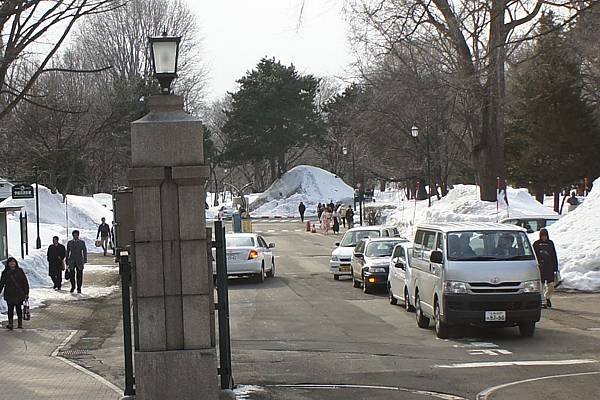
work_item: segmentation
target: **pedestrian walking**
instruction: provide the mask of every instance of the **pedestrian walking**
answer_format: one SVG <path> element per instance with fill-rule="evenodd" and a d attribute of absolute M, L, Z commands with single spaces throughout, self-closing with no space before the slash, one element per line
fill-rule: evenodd
<path fill-rule="evenodd" d="M 346 219 L 348 226 L 349 229 L 353 228 L 354 224 L 354 211 L 352 207 L 353 206 L 348 206 L 347 210 L 346 211 Z"/>
<path fill-rule="evenodd" d="M 337 210 L 344 228 L 346 227 L 346 213 L 347 209 L 346 205 L 342 204 L 341 204 Z"/>
<path fill-rule="evenodd" d="M 340 216 L 336 208 L 332 213 L 332 217 L 333 221 L 332 228 L 334 234 L 338 234 L 340 230 L 340 226 L 339 219 L 340 221 Z"/>
<path fill-rule="evenodd" d="M 300 216 L 302 222 L 304 222 L 304 214 L 305 216 L 306 207 L 303 202 L 300 202 L 298 209 Z"/>
<path fill-rule="evenodd" d="M 108 255 L 107 254 L 108 245 L 111 233 L 110 232 L 110 226 L 105 222 L 105 218 L 103 216 L 101 219 L 101 224 L 99 225 L 96 240 L 100 237 L 104 256 Z"/>
<path fill-rule="evenodd" d="M 326 235 L 331 228 L 331 215 L 328 209 L 326 208 L 325 208 L 321 216 L 321 229 Z"/>
<path fill-rule="evenodd" d="M 571 196 L 567 199 L 567 203 L 569 204 L 568 208 L 568 212 L 570 212 L 574 210 L 579 206 L 580 202 L 576 196 L 576 194 L 574 190 L 571 194 Z"/>
<path fill-rule="evenodd" d="M 70 291 L 72 294 L 77 286 L 77 292 L 81 294 L 81 290 L 83 281 L 83 274 L 84 264 L 87 263 L 87 249 L 84 241 L 79 239 L 79 231 L 75 229 L 72 233 L 73 239 L 68 242 L 67 247 L 67 255 L 66 260 L 69 270 L 71 289 Z"/>
<path fill-rule="evenodd" d="M 49 246 L 47 252 L 47 259 L 49 266 L 49 275 L 54 283 L 53 289 L 57 290 L 61 290 L 62 280 L 62 273 L 65 269 L 66 248 L 61 244 L 60 245 L 58 236 L 54 236 L 52 245 Z"/>
<path fill-rule="evenodd" d="M 15 310 L 17 315 L 17 328 L 23 329 L 23 302 L 27 301 L 29 297 L 29 283 L 23 270 L 19 267 L 16 259 L 11 257 L 6 261 L 5 268 L 0 277 L 0 292 L 4 291 L 4 298 L 8 307 L 8 324 L 6 328 L 12 331 Z"/>
<path fill-rule="evenodd" d="M 540 271 L 542 284 L 544 285 L 543 298 L 545 302 L 543 305 L 544 308 L 552 308 L 551 298 L 554 292 L 557 274 L 559 270 L 558 267 L 558 260 L 556 250 L 553 242 L 549 238 L 548 229 L 542 228 L 539 233 L 539 240 L 535 241 L 533 245 L 535 253 L 537 258 Z"/>
<path fill-rule="evenodd" d="M 321 218 L 323 211 L 323 207 L 322 203 L 319 202 L 317 206 L 317 215 L 319 222 L 321 219 Z"/>

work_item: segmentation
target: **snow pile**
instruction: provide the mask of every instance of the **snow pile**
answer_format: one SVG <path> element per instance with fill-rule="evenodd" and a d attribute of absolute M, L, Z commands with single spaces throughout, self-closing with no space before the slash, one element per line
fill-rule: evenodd
<path fill-rule="evenodd" d="M 593 188 L 582 204 L 548 228 L 550 237 L 554 242 L 557 250 L 564 288 L 585 291 L 600 291 L 600 178 L 594 182 Z"/>
<path fill-rule="evenodd" d="M 353 197 L 353 189 L 337 176 L 325 170 L 311 166 L 302 165 L 291 169 L 269 187 L 266 191 L 255 198 L 250 205 L 253 216 L 298 216 L 298 206 L 301 201 L 307 206 L 306 215 L 315 215 L 317 204 L 321 202 L 330 202 L 351 204 Z"/>
<path fill-rule="evenodd" d="M 37 234 L 36 227 L 36 214 L 35 199 L 15 199 L 9 198 L 0 203 L 0 207 L 10 207 L 23 206 L 23 213 L 27 211 L 28 221 L 28 235 L 29 255 L 21 259 L 19 212 L 8 213 L 8 254 L 18 259 L 20 265 L 25 271 L 32 289 L 31 296 L 32 305 L 37 305 L 47 297 L 44 288 L 52 287 L 52 282 L 48 275 L 48 267 L 46 257 L 47 248 L 52 242 L 52 236 L 58 236 L 65 245 L 67 240 L 71 238 L 71 231 L 76 229 L 80 230 L 80 236 L 86 243 L 88 252 L 101 252 L 102 248 L 96 248 L 94 244 L 100 219 L 104 216 L 109 224 L 112 220 L 112 211 L 91 197 L 68 195 L 66 205 L 61 194 L 54 194 L 47 188 L 40 185 L 39 190 L 40 225 L 40 236 L 42 248 L 36 251 L 35 246 Z M 0 312 L 4 312 L 6 308 L 4 301 L 0 301 Z M 99 196 L 106 203 L 108 194 Z M 69 233 L 66 229 L 67 220 Z M 0 269 L 4 268 L 3 264 Z"/>
<path fill-rule="evenodd" d="M 427 200 L 416 201 L 412 200 L 402 200 L 399 205 L 394 211 L 385 213 L 386 223 L 397 225 L 405 228 L 404 230 L 408 237 L 412 236 L 412 227 L 420 223 L 429 222 L 456 222 L 460 221 L 483 222 L 495 222 L 509 216 L 514 217 L 529 215 L 556 215 L 553 211 L 536 201 L 534 197 L 530 195 L 526 189 L 518 189 L 508 188 L 508 210 L 503 200 L 498 207 L 495 202 L 481 201 L 479 197 L 479 188 L 474 185 L 455 185 L 446 196 L 438 200 L 432 197 L 432 206 L 428 207 Z"/>

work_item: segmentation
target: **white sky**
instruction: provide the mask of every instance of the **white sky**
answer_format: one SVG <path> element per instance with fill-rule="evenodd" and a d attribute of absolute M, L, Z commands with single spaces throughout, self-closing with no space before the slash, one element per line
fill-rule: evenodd
<path fill-rule="evenodd" d="M 210 71 L 210 80 L 207 94 L 210 101 L 224 96 L 227 91 L 235 91 L 237 86 L 236 81 L 255 66 L 262 57 L 274 57 L 285 64 L 293 63 L 299 71 L 320 76 L 343 76 L 351 60 L 350 48 L 346 38 L 347 28 L 342 12 L 343 0 L 305 0 L 301 24 L 297 27 L 303 0 L 186 0 L 198 17 L 203 41 L 203 54 Z"/>

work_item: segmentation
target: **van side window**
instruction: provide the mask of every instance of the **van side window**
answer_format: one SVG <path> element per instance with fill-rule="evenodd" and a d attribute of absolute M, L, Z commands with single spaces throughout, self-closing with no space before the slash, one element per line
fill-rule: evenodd
<path fill-rule="evenodd" d="M 436 232 L 432 232 L 428 231 L 424 232 L 423 241 L 423 251 L 430 251 L 434 250 L 435 246 Z"/>
<path fill-rule="evenodd" d="M 388 237 L 390 236 L 388 230 L 386 229 L 384 230 L 383 231 L 383 237 Z"/>
<path fill-rule="evenodd" d="M 422 249 L 422 245 L 424 233 L 424 231 L 420 230 L 418 230 L 415 235 L 415 238 L 413 246 L 413 257 L 417 257 L 417 258 L 421 256 Z"/>
<path fill-rule="evenodd" d="M 404 260 L 405 256 L 405 252 L 403 247 L 398 247 L 398 255 L 396 256 L 403 258 Z"/>
<path fill-rule="evenodd" d="M 438 250 L 442 252 L 444 251 L 444 242 L 443 235 L 442 233 L 438 233 L 437 237 L 436 246 L 436 250 Z"/>

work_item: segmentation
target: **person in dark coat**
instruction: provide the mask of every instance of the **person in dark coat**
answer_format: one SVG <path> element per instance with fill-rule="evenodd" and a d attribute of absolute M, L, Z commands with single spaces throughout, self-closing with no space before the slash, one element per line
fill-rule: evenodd
<path fill-rule="evenodd" d="M 70 292 L 73 293 L 75 288 L 77 282 L 77 292 L 81 293 L 83 278 L 83 274 L 84 264 L 87 263 L 87 249 L 84 241 L 79 239 L 79 231 L 75 229 L 72 233 L 73 239 L 68 242 L 67 247 L 67 254 L 66 261 L 69 269 L 71 288 Z"/>
<path fill-rule="evenodd" d="M 319 221 L 321 220 L 321 216 L 324 210 L 322 203 L 318 203 L 317 208 L 317 216 Z"/>
<path fill-rule="evenodd" d="M 346 211 L 346 218 L 348 226 L 349 230 L 350 229 L 353 227 L 354 221 L 354 211 L 352 207 L 350 205 Z"/>
<path fill-rule="evenodd" d="M 555 278 L 558 271 L 558 260 L 556 250 L 553 242 L 549 238 L 548 229 L 542 228 L 539 233 L 540 239 L 534 242 L 533 246 L 537 258 L 541 276 L 541 280 L 544 285 L 544 291 L 545 307 L 552 308 L 551 298 L 555 287 Z"/>
<path fill-rule="evenodd" d="M 5 328 L 12 330 L 15 310 L 16 309 L 18 320 L 18 328 L 23 329 L 23 311 L 22 306 L 24 301 L 28 300 L 29 296 L 29 284 L 26 276 L 23 270 L 19 267 L 16 258 L 10 257 L 6 262 L 5 268 L 0 277 L 0 292 L 4 291 L 4 298 L 8 307 L 8 324 Z"/>
<path fill-rule="evenodd" d="M 54 283 L 53 289 L 57 290 L 61 290 L 62 280 L 62 272 L 65 268 L 66 249 L 63 245 L 59 243 L 59 239 L 58 236 L 53 236 L 53 244 L 48 247 L 47 254 L 47 260 L 49 264 L 49 275 Z"/>
<path fill-rule="evenodd" d="M 104 256 L 106 256 L 111 234 L 110 226 L 106 223 L 106 221 L 104 217 L 101 218 L 101 223 L 98 227 L 97 236 L 96 240 L 100 237 L 101 243 L 103 250 Z"/>
<path fill-rule="evenodd" d="M 301 219 L 302 222 L 304 222 L 304 216 L 306 209 L 306 207 L 303 202 L 300 202 L 298 209 Z"/>

